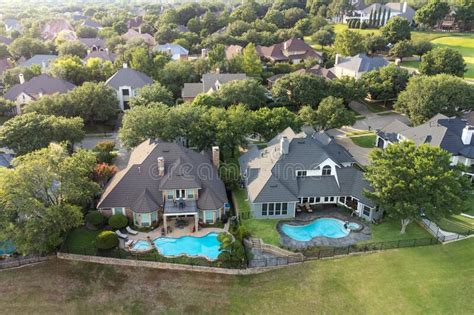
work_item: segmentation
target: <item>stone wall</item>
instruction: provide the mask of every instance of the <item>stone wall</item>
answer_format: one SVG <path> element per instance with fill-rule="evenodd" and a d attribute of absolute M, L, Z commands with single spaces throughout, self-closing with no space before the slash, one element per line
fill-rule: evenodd
<path fill-rule="evenodd" d="M 277 269 L 283 268 L 284 266 L 261 267 L 246 269 L 230 269 L 214 267 L 197 266 L 178 264 L 166 263 L 158 262 L 127 259 L 111 258 L 107 257 L 91 256 L 63 253 L 58 252 L 56 256 L 60 259 L 104 264 L 121 266 L 142 267 L 159 269 L 170 270 L 190 271 L 197 272 L 231 275 L 248 275 L 257 274 Z"/>

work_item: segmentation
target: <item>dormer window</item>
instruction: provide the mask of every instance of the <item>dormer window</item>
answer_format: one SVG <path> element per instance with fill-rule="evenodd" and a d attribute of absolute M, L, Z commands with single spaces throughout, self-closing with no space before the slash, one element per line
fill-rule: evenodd
<path fill-rule="evenodd" d="M 325 176 L 331 175 L 331 166 L 327 165 L 323 167 L 322 170 L 322 175 Z"/>
<path fill-rule="evenodd" d="M 306 177 L 307 175 L 307 171 L 303 170 L 298 171 L 296 173 L 297 177 Z"/>

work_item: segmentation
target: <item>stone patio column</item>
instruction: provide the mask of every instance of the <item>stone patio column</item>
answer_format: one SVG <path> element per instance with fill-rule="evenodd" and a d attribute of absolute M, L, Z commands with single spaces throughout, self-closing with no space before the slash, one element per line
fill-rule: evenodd
<path fill-rule="evenodd" d="M 164 231 L 165 237 L 167 234 L 167 216 L 165 215 L 163 215 L 163 219 Z"/>
<path fill-rule="evenodd" d="M 199 215 L 197 214 L 195 214 L 195 232 L 197 232 L 199 228 L 198 222 L 199 220 Z"/>

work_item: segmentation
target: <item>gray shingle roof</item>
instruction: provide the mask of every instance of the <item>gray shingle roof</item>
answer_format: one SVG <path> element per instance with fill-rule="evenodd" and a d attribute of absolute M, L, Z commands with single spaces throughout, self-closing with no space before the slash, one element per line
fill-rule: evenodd
<path fill-rule="evenodd" d="M 153 83 L 153 79 L 141 72 L 128 68 L 123 68 L 118 71 L 106 81 L 106 85 L 107 84 L 111 86 L 117 90 L 122 86 L 129 86 L 133 89 L 137 89 Z"/>
<path fill-rule="evenodd" d="M 102 48 L 106 46 L 106 42 L 104 39 L 96 38 L 78 38 L 79 41 L 85 45 L 90 48 L 93 48 L 94 46 L 98 48 Z"/>
<path fill-rule="evenodd" d="M 382 138 L 388 140 L 393 143 L 398 141 L 397 139 L 397 135 L 404 130 L 411 128 L 398 120 L 395 120 L 388 124 L 378 131 L 377 130 L 377 135 L 378 135 Z"/>
<path fill-rule="evenodd" d="M 46 74 L 42 74 L 27 81 L 23 84 L 17 84 L 13 86 L 8 90 L 4 96 L 4 98 L 14 101 L 22 92 L 36 99 L 40 94 L 46 95 L 50 95 L 56 93 L 65 93 L 75 88 L 75 85 L 67 81 L 60 79 L 52 77 Z"/>
<path fill-rule="evenodd" d="M 108 184 L 98 204 L 98 208 L 121 207 L 132 207 L 144 204 L 143 208 L 153 208 L 151 201 L 162 207 L 164 202 L 162 189 L 168 188 L 173 189 L 177 188 L 182 189 L 200 188 L 197 204 L 199 209 L 219 209 L 228 201 L 224 184 L 219 178 L 217 170 L 212 164 L 208 156 L 183 147 L 175 143 L 169 143 L 158 140 L 147 140 L 133 150 L 127 167 L 116 174 Z M 158 157 L 163 157 L 165 162 L 165 176 L 159 176 L 157 163 Z M 145 189 L 149 200 L 145 202 L 138 200 L 144 197 Z"/>
<path fill-rule="evenodd" d="M 201 83 L 185 83 L 181 93 L 183 98 L 195 97 L 199 94 L 203 93 L 207 93 L 210 91 L 214 91 L 218 89 L 217 85 L 221 85 L 232 81 L 243 80 L 249 79 L 244 73 L 207 73 L 202 76 Z"/>
<path fill-rule="evenodd" d="M 389 63 L 385 58 L 377 56 L 371 57 L 367 56 L 365 53 L 361 53 L 351 57 L 344 58 L 334 67 L 341 67 L 356 72 L 365 72 L 380 68 L 380 67 L 387 66 Z"/>
<path fill-rule="evenodd" d="M 49 66 L 49 64 L 59 57 L 56 55 L 46 55 L 38 54 L 40 55 L 36 55 L 25 61 L 20 64 L 19 63 L 19 67 L 31 67 L 32 65 Z"/>
<path fill-rule="evenodd" d="M 98 58 L 105 61 L 109 61 L 114 62 L 116 58 L 116 55 L 107 51 L 103 50 L 95 50 L 88 53 L 88 55 L 83 59 L 86 61 L 92 58 Z"/>

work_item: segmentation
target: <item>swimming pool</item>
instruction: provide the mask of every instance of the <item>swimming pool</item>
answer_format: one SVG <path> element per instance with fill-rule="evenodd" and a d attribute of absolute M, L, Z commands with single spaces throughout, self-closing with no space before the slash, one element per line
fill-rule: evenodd
<path fill-rule="evenodd" d="M 16 250 L 15 246 L 9 241 L 0 241 L 0 255 L 8 255 L 13 254 Z"/>
<path fill-rule="evenodd" d="M 195 257 L 203 257 L 212 260 L 216 260 L 221 252 L 219 249 L 221 244 L 219 242 L 217 233 L 210 233 L 202 237 L 187 236 L 178 238 L 159 237 L 153 241 L 158 250 L 162 255 L 174 257 L 184 255 Z"/>
<path fill-rule="evenodd" d="M 316 237 L 340 238 L 344 237 L 348 235 L 350 231 L 344 227 L 344 221 L 332 218 L 321 218 L 317 219 L 310 223 L 305 225 L 295 225 L 283 224 L 281 229 L 284 233 L 291 238 L 298 241 L 308 241 Z"/>
<path fill-rule="evenodd" d="M 147 251 L 152 249 L 152 245 L 147 241 L 143 240 L 139 240 L 132 246 L 132 250 L 137 251 Z"/>

